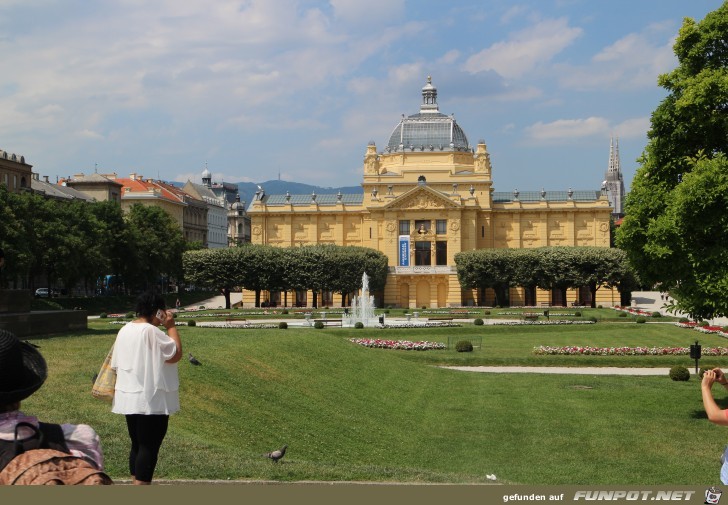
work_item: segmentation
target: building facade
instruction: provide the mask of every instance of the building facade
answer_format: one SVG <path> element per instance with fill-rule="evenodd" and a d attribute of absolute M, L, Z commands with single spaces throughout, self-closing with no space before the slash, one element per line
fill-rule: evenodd
<path fill-rule="evenodd" d="M 203 184 L 197 184 L 189 181 L 183 186 L 182 190 L 207 204 L 207 247 L 212 248 L 222 248 L 228 246 L 228 219 L 227 210 L 224 197 L 220 197 L 213 192 L 211 188 L 211 174 L 206 168 L 203 174 Z"/>
<path fill-rule="evenodd" d="M 17 193 L 30 188 L 32 176 L 32 165 L 26 164 L 24 156 L 10 153 L 0 149 L 0 184 L 5 185 L 7 189 L 11 192 Z"/>
<path fill-rule="evenodd" d="M 485 142 L 481 140 L 473 147 L 454 118 L 439 112 L 436 89 L 429 79 L 422 91 L 422 102 L 419 113 L 401 118 L 382 151 L 371 141 L 367 147 L 363 165 L 363 194 L 333 195 L 268 195 L 261 192 L 249 206 L 253 243 L 285 247 L 327 243 L 369 247 L 382 252 L 389 258 L 389 272 L 384 292 L 379 294 L 378 306 L 419 307 L 442 307 L 475 305 L 478 301 L 493 304 L 493 293 L 480 293 L 462 288 L 458 281 L 454 257 L 458 252 L 486 248 L 532 248 L 546 246 L 588 246 L 609 247 L 611 208 L 605 190 L 496 192 L 492 185 L 492 166 Z M 589 301 L 587 289 L 569 292 L 569 300 L 556 299 L 557 292 L 516 288 L 509 290 L 510 305 L 562 304 Z M 605 288 L 597 291 L 597 303 L 607 305 L 619 304 L 619 295 Z M 282 299 L 279 293 L 270 293 L 270 300 Z M 303 295 L 291 293 L 286 299 L 300 299 Z M 249 293 L 244 293 L 244 303 L 253 301 Z"/>

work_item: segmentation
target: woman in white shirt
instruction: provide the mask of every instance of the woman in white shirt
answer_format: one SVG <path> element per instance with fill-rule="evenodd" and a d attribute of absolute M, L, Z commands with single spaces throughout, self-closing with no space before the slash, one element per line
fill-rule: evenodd
<path fill-rule="evenodd" d="M 169 415 L 179 410 L 178 378 L 177 363 L 182 355 L 182 347 L 172 314 L 167 312 L 163 296 L 148 291 L 138 298 L 136 310 L 137 319 L 128 323 L 119 331 L 114 346 L 111 365 L 117 374 L 112 412 L 125 415 L 131 443 L 129 467 L 135 485 L 151 484 L 160 448 L 167 431 Z M 161 323 L 166 328 L 167 334 L 157 328 Z"/>

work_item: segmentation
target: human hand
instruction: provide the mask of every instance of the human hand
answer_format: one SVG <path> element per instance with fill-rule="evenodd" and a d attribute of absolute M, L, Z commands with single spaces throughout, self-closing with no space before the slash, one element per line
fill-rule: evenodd
<path fill-rule="evenodd" d="M 714 382 L 716 382 L 716 372 L 713 370 L 708 370 L 704 372 L 701 384 L 706 387 L 711 388 Z"/>
<path fill-rule="evenodd" d="M 719 368 L 715 368 L 711 370 L 715 373 L 715 379 L 719 384 L 724 385 L 728 384 L 728 379 L 726 379 L 724 372 Z"/>

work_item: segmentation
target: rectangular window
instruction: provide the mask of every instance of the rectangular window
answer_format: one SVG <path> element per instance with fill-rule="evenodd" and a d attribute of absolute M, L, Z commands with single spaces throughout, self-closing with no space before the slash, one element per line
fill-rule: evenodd
<path fill-rule="evenodd" d="M 409 235 L 410 233 L 410 221 L 408 220 L 400 220 L 399 223 L 399 235 Z"/>
<path fill-rule="evenodd" d="M 481 226 L 481 237 L 485 238 L 484 237 L 484 226 Z"/>
<path fill-rule="evenodd" d="M 428 241 L 422 241 L 418 242 L 415 242 L 415 266 L 431 266 L 431 243 Z"/>
<path fill-rule="evenodd" d="M 436 265 L 441 266 L 447 265 L 447 241 L 436 241 Z"/>
<path fill-rule="evenodd" d="M 436 223 L 436 234 L 439 235 L 445 235 L 447 232 L 447 220 L 437 220 Z"/>

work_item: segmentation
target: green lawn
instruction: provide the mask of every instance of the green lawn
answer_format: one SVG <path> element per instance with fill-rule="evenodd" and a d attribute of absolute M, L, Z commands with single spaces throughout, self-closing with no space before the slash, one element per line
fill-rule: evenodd
<path fill-rule="evenodd" d="M 406 330 L 342 329 L 235 330 L 180 326 L 184 347 L 204 363 L 200 368 L 180 362 L 182 412 L 173 416 L 157 469 L 156 478 L 215 479 L 336 480 L 431 482 L 488 482 L 486 475 L 495 473 L 499 482 L 515 484 L 567 484 L 696 485 L 717 480 L 718 459 L 728 432 L 704 419 L 698 381 L 673 382 L 666 376 L 653 377 L 527 374 L 483 374 L 440 369 L 433 364 L 503 364 L 579 366 L 693 366 L 688 357 L 589 357 L 535 356 L 532 351 L 536 345 L 653 346 L 686 346 L 698 339 L 705 346 L 728 345 L 724 339 L 665 324 L 614 323 L 549 327 L 475 327 Z M 51 421 L 85 422 L 95 427 L 103 439 L 107 470 L 114 478 L 126 478 L 127 439 L 123 417 L 109 413 L 110 406 L 90 397 L 91 380 L 120 327 L 98 319 L 84 333 L 36 340 L 50 366 L 50 377 L 42 389 L 23 404 L 23 410 Z M 483 348 L 471 353 L 370 349 L 350 343 L 350 337 L 445 341 L 450 337 L 482 337 Z M 261 455 L 285 443 L 290 447 L 283 464 L 273 464 Z M 702 360 L 702 364 L 728 366 L 728 358 Z"/>

